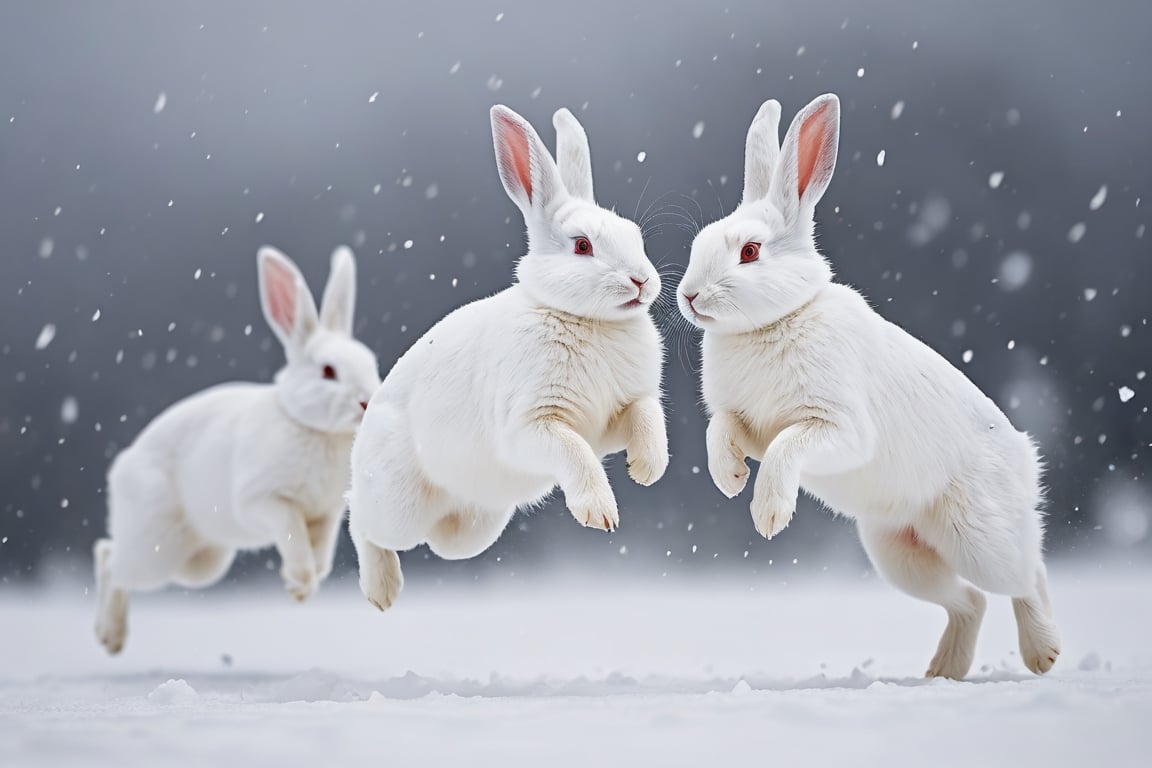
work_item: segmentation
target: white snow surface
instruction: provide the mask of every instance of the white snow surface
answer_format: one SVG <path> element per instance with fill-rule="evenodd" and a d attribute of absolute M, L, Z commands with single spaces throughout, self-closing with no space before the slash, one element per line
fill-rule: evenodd
<path fill-rule="evenodd" d="M 815 765 L 954 766 L 1144 766 L 1152 746 L 1152 569 L 1117 565 L 1106 570 L 1052 567 L 1052 592 L 1063 637 L 1063 655 L 1048 677 L 1033 678 L 1020 663 L 1008 600 L 991 598 L 973 672 L 965 683 L 921 679 L 945 620 L 941 610 L 899 594 L 871 576 L 771 575 L 647 581 L 596 576 L 487 578 L 481 583 L 442 584 L 417 571 L 392 611 L 380 615 L 362 599 L 351 576 L 328 582 L 308 604 L 298 605 L 277 589 L 225 589 L 136 597 L 132 607 L 128 645 L 120 658 L 106 658 L 91 633 L 92 600 L 82 587 L 0 591 L 0 766 L 409 766 Z"/>

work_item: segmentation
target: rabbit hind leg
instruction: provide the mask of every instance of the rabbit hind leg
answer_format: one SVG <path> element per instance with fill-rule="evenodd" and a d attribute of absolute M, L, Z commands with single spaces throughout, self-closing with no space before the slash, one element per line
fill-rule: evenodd
<path fill-rule="evenodd" d="M 880 573 L 889 583 L 916 598 L 941 605 L 947 611 L 948 621 L 936 651 L 925 676 L 961 679 L 968 673 L 974 658 L 977 637 L 986 607 L 986 598 L 981 591 L 963 581 L 934 548 L 924 542 L 912 526 L 897 528 L 857 523 L 861 540 L 872 562 Z"/>

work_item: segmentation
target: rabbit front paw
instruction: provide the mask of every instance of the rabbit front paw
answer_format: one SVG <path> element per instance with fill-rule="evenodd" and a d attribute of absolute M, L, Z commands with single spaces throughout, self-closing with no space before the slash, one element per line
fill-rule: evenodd
<path fill-rule="evenodd" d="M 708 465 L 710 474 L 716 487 L 728 498 L 733 498 L 742 492 L 746 485 L 749 477 L 749 469 L 746 463 L 734 455 L 727 455 L 714 459 L 710 457 Z"/>
<path fill-rule="evenodd" d="M 305 566 L 290 568 L 286 565 L 281 568 L 281 575 L 288 593 L 298 601 L 304 601 L 316 591 L 319 582 L 315 566 L 310 563 Z"/>
<path fill-rule="evenodd" d="M 619 524 L 617 503 L 609 487 L 572 498 L 568 504 L 569 509 L 574 518 L 584 526 L 609 531 L 614 531 Z"/>
<path fill-rule="evenodd" d="M 316 572 L 316 577 L 318 582 L 324 581 L 331 573 L 334 563 L 334 558 L 317 559 Z"/>
<path fill-rule="evenodd" d="M 642 486 L 650 486 L 662 477 L 667 468 L 669 461 L 667 450 L 650 449 L 629 452 L 627 459 L 628 474 L 633 481 Z"/>
<path fill-rule="evenodd" d="M 381 612 L 390 608 L 403 588 L 404 579 L 398 555 L 396 551 L 373 547 L 362 551 L 360 555 L 360 587 L 367 600 Z"/>
<path fill-rule="evenodd" d="M 791 493 L 781 492 L 781 486 L 774 486 L 766 491 L 758 488 L 751 504 L 751 512 L 755 528 L 765 539 L 771 539 L 787 527 L 794 513 L 799 488 L 791 489 Z"/>

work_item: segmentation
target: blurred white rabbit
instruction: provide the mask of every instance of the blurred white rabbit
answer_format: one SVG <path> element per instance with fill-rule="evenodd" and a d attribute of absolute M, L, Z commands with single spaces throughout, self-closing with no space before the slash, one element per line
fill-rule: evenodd
<path fill-rule="evenodd" d="M 330 571 L 344 510 L 353 435 L 362 420 L 368 397 L 380 382 L 375 354 L 352 337 L 355 296 L 355 262 L 350 250 L 341 246 L 332 254 L 331 271 L 319 314 L 298 267 L 279 251 L 265 246 L 258 254 L 260 297 L 265 318 L 283 345 L 287 361 L 272 384 L 232 383 L 212 387 L 166 408 L 114 461 L 108 474 L 108 537 L 95 544 L 95 568 L 98 596 L 97 637 L 110 653 L 117 653 L 124 643 L 127 627 L 127 598 L 130 591 L 154 590 L 171 583 L 201 588 L 222 579 L 238 550 L 276 545 L 282 560 L 281 574 L 289 592 L 300 601 L 308 597 Z"/>
<path fill-rule="evenodd" d="M 645 486 L 660 478 L 669 462 L 661 394 L 662 340 L 647 310 L 660 292 L 660 278 L 646 255 L 639 227 L 594 203 L 589 145 L 582 127 L 566 108 L 554 113 L 558 165 L 527 120 L 501 105 L 490 111 L 496 159 L 505 190 L 524 214 L 529 248 L 516 266 L 517 283 L 502 292 L 456 309 L 422 336 L 393 367 L 372 399 L 353 448 L 349 528 L 358 552 L 361 588 L 372 603 L 382 610 L 390 606 L 404 584 L 396 552 L 425 543 L 442 558 L 457 559 L 476 556 L 495 542 L 518 507 L 540 502 L 559 484 L 572 514 L 583 525 L 610 530 L 618 524 L 617 504 L 601 462 L 603 456 L 626 448 L 630 478 Z"/>
<path fill-rule="evenodd" d="M 780 106 L 774 99 L 762 105 L 747 135 L 744 197 L 736 211 L 700 231 L 693 242 L 689 265 L 677 293 L 684 317 L 702 329 L 702 390 L 711 419 L 707 431 L 709 469 L 716 486 L 730 498 L 741 492 L 749 476 L 746 456 L 760 461 L 751 508 L 756 530 L 769 539 L 784 529 L 792 518 L 800 486 L 836 512 L 855 518 L 863 544 L 878 571 L 898 589 L 946 608 L 949 621 L 927 675 L 961 678 L 969 671 L 986 600 L 980 589 L 1011 595 L 1018 625 L 1020 649 L 1027 668 L 1039 674 L 1051 668 L 1059 652 L 1042 559 L 1041 467 L 1036 448 L 974 384 L 932 349 L 876 313 L 857 291 L 832 281 L 832 270 L 813 242 L 814 210 L 834 172 L 839 134 L 839 100 L 829 93 L 814 100 L 795 117 L 781 146 L 777 141 Z"/>

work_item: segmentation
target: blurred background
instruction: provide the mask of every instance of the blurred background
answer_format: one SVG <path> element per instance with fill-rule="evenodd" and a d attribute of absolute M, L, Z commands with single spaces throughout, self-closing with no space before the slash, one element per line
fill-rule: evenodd
<path fill-rule="evenodd" d="M 552 145 L 551 113 L 570 106 L 590 134 L 598 200 L 624 214 L 660 210 L 665 226 L 647 242 L 652 261 L 682 270 L 691 236 L 672 221 L 710 222 L 740 201 L 744 132 L 763 99 L 779 98 L 787 120 L 814 95 L 833 90 L 842 98 L 842 140 L 837 172 L 817 214 L 820 241 L 840 279 L 860 289 L 880 312 L 941 351 L 1039 441 L 1049 466 L 1049 551 L 1057 558 L 1148 558 L 1150 421 L 1152 237 L 1146 230 L 1152 188 L 1151 5 L 1144 0 L 973 2 L 607 2 L 563 4 L 506 0 L 464 3 L 2 3 L 0 23 L 0 583 L 87 578 L 91 545 L 105 527 L 104 478 L 109 461 L 166 405 L 226 379 L 269 381 L 283 358 L 258 309 L 255 252 L 272 243 L 294 257 L 318 293 L 334 246 L 346 242 L 360 257 L 357 335 L 377 352 L 383 369 L 451 308 L 507 287 L 524 241 L 520 216 L 499 185 L 492 152 L 487 108 L 500 101 L 527 116 Z M 403 556 L 407 567 L 445 578 L 527 578 L 550 569 L 616 569 L 658 576 L 724 570 L 786 577 L 794 568 L 868 569 L 852 527 L 805 500 L 787 533 L 768 543 L 754 533 L 745 496 L 725 501 L 707 477 L 695 336 L 672 330 L 678 318 L 659 317 L 670 338 L 666 374 L 672 462 L 665 478 L 649 490 L 630 484 L 619 457 L 609 467 L 623 515 L 618 533 L 581 529 L 558 502 L 517 517 L 503 538 L 480 559 L 447 564 L 418 549 Z M 275 574 L 276 556 L 270 550 L 240 559 L 228 583 Z M 337 563 L 345 575 L 356 563 L 345 536 Z"/>

